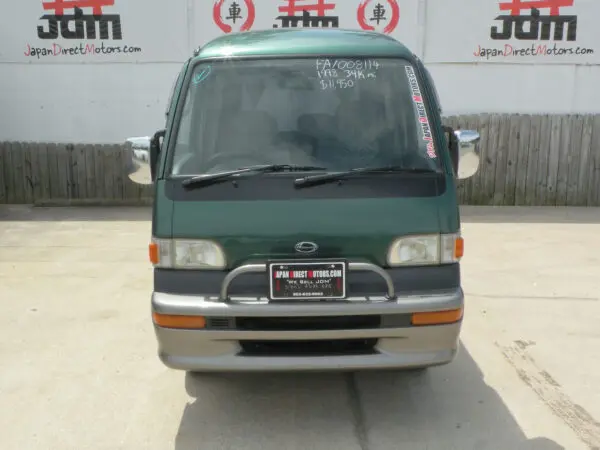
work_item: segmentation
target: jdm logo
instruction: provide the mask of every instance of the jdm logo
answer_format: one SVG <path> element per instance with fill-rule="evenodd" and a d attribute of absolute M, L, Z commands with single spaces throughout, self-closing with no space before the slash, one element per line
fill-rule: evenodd
<path fill-rule="evenodd" d="M 373 31 L 377 30 L 387 34 L 392 33 L 397 27 L 399 22 L 400 14 L 399 6 L 396 0 L 362 0 L 357 11 L 357 20 L 360 27 L 364 30 Z"/>
<path fill-rule="evenodd" d="M 122 34 L 120 14 L 105 14 L 102 7 L 114 6 L 115 0 L 55 0 L 42 3 L 44 9 L 53 13 L 41 16 L 39 20 L 47 20 L 47 30 L 42 26 L 37 27 L 38 38 L 46 40 L 54 40 L 60 37 L 67 40 L 94 40 L 98 38 L 102 40 L 112 39 L 109 32 L 109 23 L 111 27 L 113 40 L 122 40 Z M 84 9 L 88 10 L 88 13 L 84 13 Z"/>
<path fill-rule="evenodd" d="M 575 0 L 535 0 L 531 1 L 513 0 L 511 2 L 499 3 L 500 11 L 509 11 L 509 15 L 499 15 L 494 19 L 503 22 L 501 31 L 498 26 L 493 26 L 490 31 L 490 37 L 494 40 L 508 40 L 513 37 L 518 40 L 530 41 L 535 40 L 547 41 L 552 40 L 561 42 L 564 38 L 564 28 L 567 27 L 566 36 L 566 41 L 575 41 L 577 30 L 577 16 L 561 14 L 560 8 L 573 6 Z M 548 15 L 541 15 L 539 10 L 547 10 Z M 521 14 L 522 10 L 531 14 Z M 553 24 L 555 28 L 551 34 Z"/>
<path fill-rule="evenodd" d="M 281 0 L 286 4 L 278 7 L 278 11 L 283 14 L 274 19 L 280 21 L 282 28 L 298 28 L 301 24 L 303 28 L 339 28 L 339 16 L 335 14 L 336 3 L 327 3 L 326 0 Z M 278 28 L 280 24 L 274 24 L 272 28 Z"/>

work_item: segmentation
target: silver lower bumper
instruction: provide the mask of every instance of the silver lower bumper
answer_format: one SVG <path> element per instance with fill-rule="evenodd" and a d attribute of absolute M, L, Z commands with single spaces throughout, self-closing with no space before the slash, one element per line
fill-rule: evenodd
<path fill-rule="evenodd" d="M 457 351 L 461 322 L 451 324 L 427 326 L 407 326 L 391 328 L 281 331 L 263 331 L 231 329 L 223 330 L 187 330 L 164 328 L 155 325 L 159 357 L 166 366 L 175 369 L 194 371 L 238 371 L 353 370 L 373 368 L 404 368 L 434 366 L 451 362 Z M 354 301 L 319 303 L 270 303 L 265 300 L 244 302 L 242 298 L 234 302 L 213 301 L 207 296 L 174 295 L 154 292 L 152 296 L 152 311 L 163 314 L 204 316 L 208 318 L 341 316 L 358 315 L 392 315 L 449 310 L 463 307 L 464 297 L 462 289 L 446 293 L 414 296 L 395 296 L 394 300 L 380 301 Z M 378 339 L 370 354 L 309 356 L 248 355 L 243 352 L 241 341 L 294 341 L 317 340 L 327 341 L 338 339 Z"/>

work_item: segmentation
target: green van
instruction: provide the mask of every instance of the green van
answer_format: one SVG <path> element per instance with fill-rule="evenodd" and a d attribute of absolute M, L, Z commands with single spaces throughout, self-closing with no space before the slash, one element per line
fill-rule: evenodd
<path fill-rule="evenodd" d="M 383 34 L 335 29 L 286 29 L 227 34 L 206 44 L 184 63 L 172 89 L 167 108 L 165 128 L 148 137 L 127 139 L 125 148 L 130 156 L 129 178 L 139 183 L 153 183 L 154 198 L 149 256 L 154 268 L 151 308 L 160 359 L 167 367 L 194 372 L 218 371 L 297 370 L 419 369 L 450 363 L 456 355 L 464 305 L 459 262 L 463 254 L 456 179 L 474 174 L 478 167 L 478 132 L 443 127 L 439 101 L 432 79 L 422 63 L 405 45 Z"/>

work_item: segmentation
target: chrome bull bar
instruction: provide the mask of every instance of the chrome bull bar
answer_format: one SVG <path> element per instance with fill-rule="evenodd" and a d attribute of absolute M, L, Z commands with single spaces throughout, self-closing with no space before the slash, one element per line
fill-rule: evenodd
<path fill-rule="evenodd" d="M 240 275 L 252 273 L 267 273 L 267 263 L 254 263 L 240 266 L 230 271 L 224 279 L 221 288 L 219 299 L 220 302 L 229 303 L 231 300 L 228 293 L 229 287 L 233 280 Z M 379 301 L 388 301 L 396 299 L 394 284 L 392 279 L 388 273 L 382 268 L 374 264 L 362 262 L 348 262 L 348 271 L 352 272 L 365 271 L 373 272 L 379 275 L 385 282 L 387 286 L 387 293 L 381 297 Z M 370 300 L 365 296 L 351 298 L 350 301 L 368 301 Z M 368 296 L 371 297 L 378 297 L 376 296 Z"/>

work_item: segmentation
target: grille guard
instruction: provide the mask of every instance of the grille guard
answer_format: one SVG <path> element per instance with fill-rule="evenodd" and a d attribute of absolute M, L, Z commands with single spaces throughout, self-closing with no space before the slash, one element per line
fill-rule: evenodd
<path fill-rule="evenodd" d="M 229 287 L 233 280 L 238 276 L 250 273 L 267 273 L 267 263 L 255 263 L 240 266 L 229 272 L 222 283 L 219 298 L 219 302 L 230 303 L 231 301 L 228 292 Z M 385 282 L 387 286 L 387 291 L 382 301 L 390 301 L 396 299 L 394 284 L 392 279 L 388 273 L 382 268 L 372 263 L 358 262 L 348 262 L 348 271 L 352 272 L 363 271 L 367 271 L 377 273 Z M 352 301 L 369 301 L 368 297 L 357 297 Z"/>

